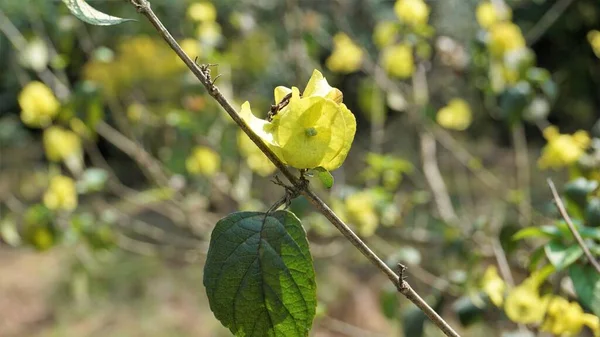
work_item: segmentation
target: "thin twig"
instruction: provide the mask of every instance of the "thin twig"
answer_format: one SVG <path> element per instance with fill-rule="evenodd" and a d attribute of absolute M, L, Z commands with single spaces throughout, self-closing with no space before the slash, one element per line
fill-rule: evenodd
<path fill-rule="evenodd" d="M 441 318 L 410 286 L 407 282 L 403 280 L 360 239 L 308 186 L 303 180 L 296 177 L 287 167 L 262 140 L 243 120 L 237 111 L 213 84 L 202 70 L 183 50 L 152 10 L 147 0 L 129 0 L 131 4 L 135 6 L 139 12 L 149 20 L 163 38 L 205 87 L 209 93 L 268 158 L 297 189 L 372 263 L 385 274 L 401 293 L 417 306 L 448 336 L 455 337 L 459 336 L 446 321 Z"/>
<path fill-rule="evenodd" d="M 547 181 L 552 193 L 557 206 L 562 216 L 576 240 L 578 244 L 582 249 L 584 253 L 597 272 L 600 273 L 600 265 L 594 257 L 576 228 L 568 214 L 552 180 L 548 179 Z"/>
<path fill-rule="evenodd" d="M 437 163 L 436 152 L 436 140 L 428 131 L 422 131 L 420 134 L 420 144 L 423 163 L 423 171 L 427 182 L 433 194 L 440 218 L 447 223 L 452 224 L 458 223 L 458 218 L 454 210 L 447 188 L 440 171 Z"/>
<path fill-rule="evenodd" d="M 524 127 L 522 123 L 520 123 L 512 128 L 513 148 L 514 146 L 517 185 L 518 191 L 523 195 L 520 198 L 518 206 L 519 208 L 519 221 L 522 226 L 528 226 L 531 220 L 531 186 L 530 167 L 527 140 Z"/>
<path fill-rule="evenodd" d="M 27 47 L 27 41 L 17 28 L 5 14 L 1 9 L 0 12 L 0 30 L 8 39 L 15 49 L 20 53 L 24 52 Z M 51 71 L 46 68 L 42 70 L 36 70 L 38 75 L 45 83 L 50 85 L 54 90 L 59 98 L 64 99 L 69 95 L 70 91 L 68 87 Z"/>
<path fill-rule="evenodd" d="M 555 3 L 530 30 L 526 33 L 526 37 L 527 45 L 531 46 L 536 43 L 574 1 L 575 0 L 560 0 Z"/>

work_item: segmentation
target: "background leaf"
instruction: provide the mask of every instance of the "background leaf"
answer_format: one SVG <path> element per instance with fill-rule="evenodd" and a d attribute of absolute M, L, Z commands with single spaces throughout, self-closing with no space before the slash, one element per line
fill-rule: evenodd
<path fill-rule="evenodd" d="M 580 258 L 583 254 L 582 248 L 575 244 L 568 246 L 566 246 L 560 242 L 556 241 L 552 241 L 545 246 L 546 255 L 551 263 L 556 269 L 558 271 L 563 269 L 567 267 L 572 264 Z"/>
<path fill-rule="evenodd" d="M 573 283 L 576 292 L 581 303 L 585 306 L 593 311 L 595 315 L 600 315 L 600 275 L 595 269 L 588 265 L 584 266 L 580 265 L 572 265 L 569 269 L 569 275 Z"/>
<path fill-rule="evenodd" d="M 293 213 L 286 211 L 278 211 L 269 215 L 259 212 L 244 212 L 232 213 L 219 221 L 212 233 L 206 264 L 204 270 L 204 281 L 211 309 L 224 326 L 228 327 L 237 336 L 307 336 L 316 312 L 316 290 L 314 270 L 305 231 L 299 220 Z"/>
<path fill-rule="evenodd" d="M 120 23 L 128 21 L 135 21 L 132 19 L 126 19 L 108 15 L 95 9 L 89 5 L 83 0 L 63 0 L 63 3 L 67 6 L 71 13 L 79 19 L 89 24 L 103 26 L 120 24 Z"/>
<path fill-rule="evenodd" d="M 457 315 L 462 326 L 466 327 L 471 325 L 483 319 L 483 315 L 486 309 L 485 305 L 481 305 L 485 302 L 484 298 L 486 295 L 482 294 L 478 294 L 480 306 L 476 305 L 471 297 L 467 296 L 463 296 L 456 300 L 452 307 L 453 310 Z"/>

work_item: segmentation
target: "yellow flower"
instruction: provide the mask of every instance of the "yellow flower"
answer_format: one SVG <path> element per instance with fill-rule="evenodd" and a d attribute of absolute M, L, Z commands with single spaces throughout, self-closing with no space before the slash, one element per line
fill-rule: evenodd
<path fill-rule="evenodd" d="M 594 52 L 599 59 L 600 57 L 600 31 L 596 30 L 592 30 L 587 34 L 587 38 Z"/>
<path fill-rule="evenodd" d="M 582 309 L 578 303 L 569 301 L 559 296 L 553 296 L 549 303 L 547 313 L 541 328 L 542 331 L 546 331 L 556 335 L 565 336 L 574 336 L 579 334 L 584 325 L 588 325 L 597 337 L 599 334 L 599 328 L 600 322 L 598 317 L 594 315 L 584 313 Z"/>
<path fill-rule="evenodd" d="M 58 113 L 60 106 L 59 102 L 51 90 L 44 84 L 37 81 L 29 83 L 23 88 L 18 97 L 18 101 L 21 108 L 21 118 L 24 123 L 31 127 L 44 127 L 49 125 L 53 119 Z"/>
<path fill-rule="evenodd" d="M 251 170 L 264 177 L 269 175 L 273 173 L 276 168 L 272 162 L 262 152 L 243 131 L 240 130 L 238 134 L 238 146 L 242 155 L 246 157 L 246 161 Z"/>
<path fill-rule="evenodd" d="M 540 323 L 544 317 L 550 297 L 548 296 L 540 297 L 539 288 L 542 283 L 553 270 L 553 267 L 546 267 L 533 273 L 518 286 L 510 290 L 504 304 L 504 309 L 506 314 L 513 322 L 527 324 Z"/>
<path fill-rule="evenodd" d="M 368 191 L 362 191 L 353 194 L 346 198 L 345 203 L 347 215 L 350 219 L 350 221 L 355 223 L 358 228 L 358 231 L 361 236 L 367 237 L 373 235 L 379 224 L 379 220 L 375 208 L 373 195 Z"/>
<path fill-rule="evenodd" d="M 52 247 L 54 243 L 54 236 L 50 230 L 50 229 L 44 227 L 40 227 L 33 230 L 31 243 L 40 251 L 45 251 Z"/>
<path fill-rule="evenodd" d="M 322 164 L 332 142 L 337 140 L 333 134 L 336 130 L 343 132 L 343 129 L 332 128 L 335 119 L 340 115 L 340 107 L 333 101 L 317 96 L 301 98 L 298 88 L 292 88 L 292 96 L 285 112 L 279 117 L 277 139 L 281 147 L 282 159 L 291 166 L 301 169 L 315 168 L 326 164 Z"/>
<path fill-rule="evenodd" d="M 504 299 L 504 293 L 506 289 L 506 285 L 502 278 L 498 274 L 497 270 L 495 266 L 490 266 L 485 272 L 482 281 L 482 287 L 484 291 L 488 296 L 494 305 L 501 307 L 503 303 Z"/>
<path fill-rule="evenodd" d="M 133 103 L 127 107 L 126 113 L 129 120 L 133 122 L 139 122 L 144 114 L 145 109 L 143 105 L 138 103 Z"/>
<path fill-rule="evenodd" d="M 327 68 L 334 72 L 345 73 L 351 73 L 360 69 L 362 63 L 363 55 L 362 49 L 357 45 L 344 33 L 338 33 L 333 38 L 333 51 L 326 61 Z"/>
<path fill-rule="evenodd" d="M 220 168 L 220 158 L 218 154 L 214 151 L 207 147 L 199 146 L 194 148 L 191 155 L 186 159 L 186 168 L 189 173 L 202 175 L 210 177 L 214 176 Z"/>
<path fill-rule="evenodd" d="M 307 169 L 321 167 L 331 171 L 339 167 L 345 159 L 352 143 L 356 130 L 356 122 L 354 116 L 342 102 L 342 93 L 337 89 L 330 86 L 320 72 L 315 70 L 301 97 L 298 88 L 276 87 L 274 94 L 276 103 L 280 103 L 284 96 L 291 93 L 289 103 L 270 121 L 259 119 L 252 114 L 249 103 L 244 103 L 240 111 L 240 115 L 249 126 L 273 151 L 285 164 L 300 169 Z"/>
<path fill-rule="evenodd" d="M 549 142 L 542 150 L 542 154 L 538 162 L 538 166 L 542 169 L 550 168 L 557 169 L 575 163 L 585 152 L 591 141 L 587 132 L 580 130 L 572 135 L 564 134 L 560 134 L 558 128 L 555 126 L 550 126 L 544 130 L 544 137 Z"/>
<path fill-rule="evenodd" d="M 517 50 L 526 47 L 526 41 L 522 34 L 521 30 L 518 26 L 511 22 L 499 22 L 490 27 L 488 47 L 492 55 L 496 57 L 503 57 L 508 52 Z"/>
<path fill-rule="evenodd" d="M 544 317 L 548 300 L 548 297 L 539 297 L 538 288 L 528 284 L 523 284 L 509 291 L 504 307 L 506 315 L 514 322 L 526 324 L 540 323 Z"/>
<path fill-rule="evenodd" d="M 382 65 L 385 71 L 392 76 L 400 78 L 409 78 L 414 73 L 415 69 L 412 47 L 407 44 L 401 44 L 388 47 L 383 51 L 382 58 Z"/>
<path fill-rule="evenodd" d="M 65 129 L 59 126 L 51 126 L 44 131 L 43 138 L 43 142 L 47 158 L 51 161 L 60 162 L 58 161 L 79 160 L 82 158 L 82 147 L 80 138 L 75 132 Z"/>
<path fill-rule="evenodd" d="M 418 26 L 426 24 L 428 20 L 430 9 L 423 0 L 398 0 L 395 4 L 394 9 L 395 13 L 399 19 L 403 22 L 413 26 Z"/>
<path fill-rule="evenodd" d="M 589 314 L 585 313 L 582 319 L 583 320 L 583 324 L 589 327 L 589 329 L 593 332 L 594 336 L 595 337 L 600 337 L 600 319 L 597 315 Z"/>
<path fill-rule="evenodd" d="M 500 21 L 510 20 L 512 16 L 511 9 L 503 3 L 499 4 L 493 3 L 489 1 L 483 1 L 477 6 L 476 13 L 476 17 L 477 21 L 482 28 L 488 29 Z"/>
<path fill-rule="evenodd" d="M 377 23 L 375 27 L 373 35 L 373 39 L 376 45 L 381 48 L 385 47 L 393 43 L 396 35 L 398 32 L 398 28 L 395 22 L 389 21 L 383 21 Z"/>
<path fill-rule="evenodd" d="M 472 121 L 472 113 L 470 107 L 466 101 L 459 98 L 455 98 L 450 101 L 447 106 L 444 107 L 438 111 L 436 119 L 437 123 L 446 128 L 451 129 L 462 131 L 468 128 Z"/>
<path fill-rule="evenodd" d="M 187 12 L 188 16 L 194 21 L 201 22 L 210 22 L 215 21 L 217 17 L 217 13 L 216 9 L 212 3 L 208 2 L 199 2 L 190 5 Z"/>
<path fill-rule="evenodd" d="M 193 59 L 196 57 L 200 57 L 201 55 L 201 51 L 199 41 L 195 39 L 190 38 L 186 38 L 179 43 L 181 47 L 188 56 Z M 179 62 L 184 63 L 178 58 L 180 57 L 177 57 L 179 61 Z"/>
<path fill-rule="evenodd" d="M 47 190 L 43 197 L 44 204 L 48 209 L 55 210 L 60 210 L 71 211 L 76 208 L 78 203 L 75 183 L 70 177 L 59 175 L 51 178 L 48 189 Z"/>

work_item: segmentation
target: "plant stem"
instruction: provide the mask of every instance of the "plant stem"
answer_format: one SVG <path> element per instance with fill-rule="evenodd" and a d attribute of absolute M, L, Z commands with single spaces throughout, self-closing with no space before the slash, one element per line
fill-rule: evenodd
<path fill-rule="evenodd" d="M 198 66 L 182 49 L 152 10 L 147 0 L 129 0 L 142 15 L 146 16 L 159 33 L 205 87 L 209 93 L 238 125 L 301 194 L 305 196 L 367 259 L 385 274 L 403 295 L 416 305 L 449 337 L 460 337 L 412 288 L 409 284 L 405 281 L 380 259 L 314 192 L 302 180 L 295 176 L 262 140 L 258 135 L 253 132 L 243 120 L 236 110 L 221 93 L 210 79 L 206 68 Z"/>
<path fill-rule="evenodd" d="M 560 213 L 572 233 L 578 244 L 582 249 L 589 261 L 599 274 L 600 272 L 600 265 L 594 257 L 576 228 L 568 214 L 564 205 L 560 197 L 552 180 L 548 178 L 547 182 L 551 190 L 555 201 Z"/>
<path fill-rule="evenodd" d="M 522 123 L 520 123 L 512 128 L 513 145 L 515 152 L 515 160 L 517 184 L 517 189 L 522 195 L 519 201 L 519 221 L 522 226 L 529 226 L 531 221 L 531 190 L 530 185 L 531 185 L 529 157 L 526 136 L 524 127 Z"/>

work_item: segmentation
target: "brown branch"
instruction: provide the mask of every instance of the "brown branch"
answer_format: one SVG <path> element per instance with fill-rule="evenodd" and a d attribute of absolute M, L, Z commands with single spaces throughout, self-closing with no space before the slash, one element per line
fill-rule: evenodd
<path fill-rule="evenodd" d="M 354 246 L 373 264 L 384 273 L 403 295 L 420 308 L 447 336 L 457 337 L 459 336 L 410 286 L 407 282 L 402 279 L 375 254 L 317 195 L 300 179 L 296 177 L 262 140 L 258 135 L 253 132 L 243 120 L 236 110 L 227 100 L 209 78 L 208 73 L 195 63 L 182 49 L 152 10 L 147 0 L 128 0 L 137 8 L 138 12 L 146 17 L 175 52 L 205 87 L 209 93 L 238 125 L 301 194 L 305 196 Z"/>
<path fill-rule="evenodd" d="M 578 244 L 582 249 L 589 261 L 599 274 L 600 272 L 600 265 L 594 257 L 576 228 L 568 214 L 564 205 L 560 197 L 552 180 L 548 178 L 547 182 L 551 190 L 556 204 L 558 208 L 561 215 L 567 224 Z"/>

